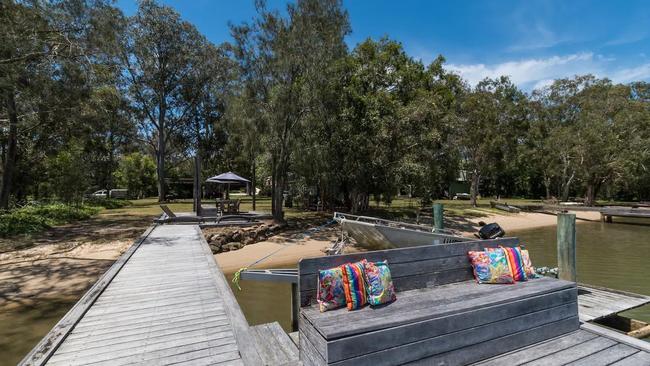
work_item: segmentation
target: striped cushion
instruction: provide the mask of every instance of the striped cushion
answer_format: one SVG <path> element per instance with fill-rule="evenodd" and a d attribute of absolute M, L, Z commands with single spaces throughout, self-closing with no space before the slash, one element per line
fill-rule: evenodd
<path fill-rule="evenodd" d="M 361 261 L 342 265 L 344 277 L 343 277 L 344 289 L 348 310 L 355 310 L 362 307 L 368 303 L 365 276 L 364 276 L 366 260 L 364 259 Z"/>
<path fill-rule="evenodd" d="M 512 248 L 508 247 L 502 247 L 505 253 L 512 276 L 515 281 L 526 281 L 527 277 L 523 259 L 520 247 L 516 247 Z"/>

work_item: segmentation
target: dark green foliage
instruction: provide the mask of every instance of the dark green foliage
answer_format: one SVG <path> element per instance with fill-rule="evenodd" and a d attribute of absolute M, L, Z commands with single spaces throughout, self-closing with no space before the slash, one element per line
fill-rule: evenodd
<path fill-rule="evenodd" d="M 32 205 L 0 215 L 0 237 L 6 237 L 21 234 L 27 234 L 42 231 L 53 226 L 87 219 L 99 212 L 99 208 L 91 206 L 74 206 L 62 204 L 49 204 L 47 205 Z"/>
<path fill-rule="evenodd" d="M 84 204 L 89 206 L 98 207 L 102 207 L 108 209 L 117 209 L 126 207 L 132 205 L 132 202 L 126 200 L 109 198 L 92 197 L 85 199 Z"/>

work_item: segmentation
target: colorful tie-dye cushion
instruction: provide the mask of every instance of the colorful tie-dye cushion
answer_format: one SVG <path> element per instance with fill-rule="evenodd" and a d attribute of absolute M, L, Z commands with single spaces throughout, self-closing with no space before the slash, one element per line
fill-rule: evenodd
<path fill-rule="evenodd" d="M 489 257 L 486 251 L 469 251 L 468 254 L 469 259 L 472 264 L 474 276 L 478 283 L 490 283 L 491 278 L 490 271 L 490 262 Z"/>
<path fill-rule="evenodd" d="M 489 257 L 490 279 L 488 283 L 506 283 L 510 284 L 515 282 L 511 272 L 505 252 L 502 248 L 487 248 L 485 251 Z"/>
<path fill-rule="evenodd" d="M 319 271 L 317 300 L 319 304 L 320 311 L 323 312 L 346 306 L 346 299 L 343 280 L 343 270 L 340 266 L 338 267 Z"/>
<path fill-rule="evenodd" d="M 528 250 L 524 249 L 521 249 L 521 253 L 525 271 L 526 275 L 529 279 L 536 278 L 537 278 L 537 275 L 535 269 L 532 264 Z"/>
<path fill-rule="evenodd" d="M 396 300 L 396 297 L 391 275 L 390 270 L 386 261 L 380 262 L 367 262 L 365 265 L 365 273 L 368 286 L 368 303 L 371 305 L 378 305 L 390 302 Z"/>
<path fill-rule="evenodd" d="M 348 310 L 355 310 L 360 308 L 367 304 L 367 294 L 365 276 L 364 274 L 367 261 L 364 259 L 358 262 L 345 264 L 341 266 L 343 269 L 343 279 L 345 296 Z"/>
<path fill-rule="evenodd" d="M 520 247 L 501 247 L 505 254 L 512 276 L 515 281 L 526 281 L 527 277 L 522 256 Z"/>

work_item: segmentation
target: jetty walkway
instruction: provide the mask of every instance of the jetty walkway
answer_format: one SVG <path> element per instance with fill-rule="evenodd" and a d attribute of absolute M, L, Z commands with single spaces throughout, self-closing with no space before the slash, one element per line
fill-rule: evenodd
<path fill-rule="evenodd" d="M 21 365 L 218 365 L 303 365 L 299 358 L 311 349 L 298 349 L 296 343 L 304 344 L 302 337 L 292 340 L 277 323 L 249 326 L 198 225 L 153 225 L 128 249 L 22 361 Z M 493 352 L 494 357 L 480 362 L 484 364 L 536 364 L 563 365 L 568 364 L 603 365 L 650 365 L 650 344 L 586 322 L 582 319 L 579 330 L 521 348 L 496 343 L 501 352 Z M 615 298 L 590 288 L 587 294 L 582 287 L 582 295 L 592 309 L 615 303 L 636 306 L 647 299 L 633 299 L 625 294 Z M 594 312 L 587 316 L 596 319 L 604 314 Z M 391 364 L 390 359 L 383 359 L 383 364 Z M 476 347 L 490 346 L 487 341 Z M 297 275 L 282 273 L 293 278 Z M 258 277 L 263 273 L 250 273 Z"/>
<path fill-rule="evenodd" d="M 274 345 L 273 364 L 286 364 L 298 358 L 297 348 L 285 333 L 277 332 L 278 326 L 251 328 L 248 324 L 223 274 L 218 267 L 198 225 L 158 225 L 149 229 L 109 270 L 86 294 L 20 364 L 27 365 L 117 365 L 136 364 L 159 365 L 165 364 L 218 365 L 258 365 L 269 364 L 266 355 L 269 342 Z"/>

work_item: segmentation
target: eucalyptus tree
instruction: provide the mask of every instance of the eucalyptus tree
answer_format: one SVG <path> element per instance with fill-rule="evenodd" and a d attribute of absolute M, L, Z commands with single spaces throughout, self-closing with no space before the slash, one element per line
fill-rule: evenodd
<path fill-rule="evenodd" d="M 527 97 L 506 77 L 501 77 L 497 79 L 485 79 L 477 84 L 473 90 L 469 90 L 461 99 L 459 109 L 459 115 L 456 121 L 456 138 L 462 159 L 462 166 L 467 172 L 470 178 L 470 196 L 472 206 L 476 206 L 481 180 L 487 175 L 498 176 L 503 169 L 505 159 L 512 158 L 525 131 L 525 120 L 527 116 Z M 498 186 L 495 192 L 499 192 Z"/>
<path fill-rule="evenodd" d="M 218 52 L 193 25 L 181 19 L 178 13 L 169 7 L 159 5 L 151 0 L 140 1 L 137 13 L 129 19 L 123 42 L 123 52 L 121 59 L 125 72 L 125 82 L 134 119 L 138 122 L 142 140 L 149 145 L 156 158 L 157 170 L 158 200 L 164 202 L 166 193 L 165 179 L 166 169 L 165 163 L 170 153 L 170 147 L 176 148 L 172 152 L 182 155 L 189 146 L 182 146 L 187 139 L 182 137 L 189 129 L 199 110 L 197 106 L 204 100 L 206 88 L 211 82 L 213 77 L 211 65 Z"/>
<path fill-rule="evenodd" d="M 53 148 L 56 144 L 40 145 L 39 149 L 33 148 L 37 141 L 60 132 L 70 132 L 51 139 L 64 145 L 74 134 L 80 120 L 70 112 L 79 109 L 81 103 L 88 98 L 88 92 L 93 87 L 95 66 L 104 62 L 105 44 L 110 44 L 113 33 L 110 26 L 112 19 L 119 18 L 119 12 L 102 0 L 69 2 L 63 1 L 52 2 L 40 1 L 18 2 L 10 0 L 1 0 L 0 5 L 0 22 L 2 26 L 0 33 L 0 89 L 2 104 L 0 110 L 6 118 L 1 121 L 7 131 L 3 145 L 2 187 L 0 191 L 0 207 L 7 209 L 11 195 L 15 193 L 23 194 L 27 185 L 20 185 L 17 191 L 13 183 L 17 179 L 26 184 L 31 162 L 43 161 L 42 157 L 35 157 L 29 153 Z M 18 166 L 27 168 L 27 170 L 17 170 Z"/>
<path fill-rule="evenodd" d="M 275 220 L 283 220 L 283 193 L 288 183 L 288 176 L 294 151 L 296 133 L 304 124 L 309 115 L 315 112 L 314 106 L 318 103 L 319 89 L 323 84 L 321 72 L 335 60 L 345 55 L 346 49 L 344 37 L 349 31 L 347 13 L 343 9 L 340 0 L 299 0 L 294 4 L 288 4 L 285 17 L 277 11 L 268 10 L 262 2 L 256 2 L 258 15 L 252 23 L 233 27 L 232 31 L 236 44 L 236 54 L 241 66 L 243 79 L 252 85 L 255 92 L 249 99 L 267 128 L 264 141 L 269 151 L 272 180 L 272 211 Z"/>

